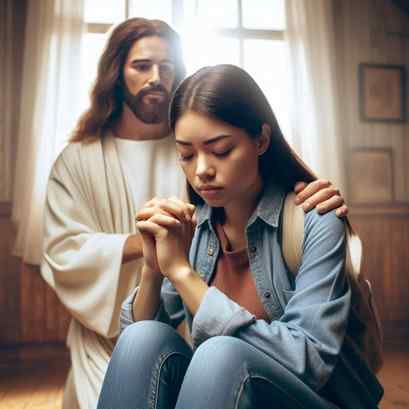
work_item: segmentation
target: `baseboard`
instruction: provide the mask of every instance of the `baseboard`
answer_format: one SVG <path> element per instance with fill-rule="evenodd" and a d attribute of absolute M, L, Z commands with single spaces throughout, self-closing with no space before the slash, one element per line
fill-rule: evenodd
<path fill-rule="evenodd" d="M 21 363 L 24 361 L 25 363 L 43 361 L 69 362 L 69 351 L 64 343 L 47 343 L 43 344 L 26 344 L 14 346 L 0 348 L 0 365 L 8 365 L 16 363 Z"/>

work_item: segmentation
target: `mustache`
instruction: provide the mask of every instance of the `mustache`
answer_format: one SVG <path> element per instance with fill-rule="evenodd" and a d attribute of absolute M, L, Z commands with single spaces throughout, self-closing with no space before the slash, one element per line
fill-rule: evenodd
<path fill-rule="evenodd" d="M 147 86 L 147 87 L 140 90 L 139 95 L 141 97 L 142 97 L 147 94 L 153 92 L 157 92 L 162 93 L 166 96 L 169 97 L 169 93 L 168 92 L 164 86 L 160 84 L 156 84 L 158 85 Z"/>

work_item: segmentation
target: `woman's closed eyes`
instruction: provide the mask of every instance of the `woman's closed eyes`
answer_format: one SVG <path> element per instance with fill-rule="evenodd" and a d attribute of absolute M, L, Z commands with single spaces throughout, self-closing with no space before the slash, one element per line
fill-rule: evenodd
<path fill-rule="evenodd" d="M 210 153 L 216 157 L 221 158 L 227 157 L 232 151 L 234 147 L 231 147 L 227 148 L 215 150 L 211 152 Z M 179 154 L 179 160 L 184 161 L 188 161 L 190 160 L 194 157 L 194 153 L 188 153 L 178 152 Z"/>

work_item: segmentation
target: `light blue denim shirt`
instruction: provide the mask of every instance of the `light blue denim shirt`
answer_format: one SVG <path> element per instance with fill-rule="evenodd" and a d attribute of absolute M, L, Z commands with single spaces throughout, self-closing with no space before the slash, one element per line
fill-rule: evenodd
<path fill-rule="evenodd" d="M 344 222 L 336 216 L 334 211 L 320 216 L 314 209 L 305 215 L 305 227 L 302 262 L 296 278 L 289 272 L 283 259 L 279 235 L 279 222 L 285 194 L 280 188 L 270 184 L 265 190 L 256 209 L 247 224 L 246 231 L 250 267 L 258 295 L 271 322 L 258 320 L 248 311 L 229 298 L 215 287 L 209 287 L 194 318 L 189 312 L 171 283 L 165 279 L 162 289 L 162 303 L 155 319 L 169 323 L 176 327 L 185 317 L 191 331 L 194 348 L 212 336 L 226 335 L 238 337 L 275 359 L 315 390 L 319 390 L 327 383 L 341 355 L 347 328 L 351 298 L 350 287 L 344 273 L 345 245 L 345 233 Z M 190 263 L 207 284 L 214 271 L 221 244 L 212 225 L 212 209 L 205 204 L 197 208 L 198 223 L 189 254 Z M 121 328 L 133 322 L 131 307 L 136 291 L 124 302 L 121 315 Z M 364 369 L 365 387 L 377 381 L 370 372 L 368 368 Z M 348 356 L 345 364 L 351 366 Z M 350 385 L 345 385 L 345 389 L 350 389 Z"/>

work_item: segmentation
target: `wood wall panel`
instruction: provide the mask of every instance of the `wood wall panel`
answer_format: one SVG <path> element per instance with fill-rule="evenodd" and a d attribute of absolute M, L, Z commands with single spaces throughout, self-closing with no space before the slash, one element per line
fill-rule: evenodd
<path fill-rule="evenodd" d="M 20 289 L 21 293 L 21 332 L 20 343 L 27 343 L 56 342 L 61 342 L 65 341 L 68 325 L 70 320 L 69 315 L 60 302 L 55 294 L 48 285 L 42 278 L 38 267 L 25 264 L 23 263 Z"/>
<path fill-rule="evenodd" d="M 409 167 L 409 123 L 366 122 L 361 120 L 359 109 L 359 63 L 404 65 L 408 72 L 409 62 L 409 37 L 405 34 L 409 25 L 409 16 L 404 14 L 388 0 L 334 0 L 335 12 L 335 28 L 337 71 L 339 82 L 341 117 L 341 133 L 344 137 L 344 151 L 345 155 L 348 187 L 348 202 L 351 208 L 352 220 L 364 244 L 363 268 L 372 281 L 376 298 L 385 330 L 385 337 L 390 342 L 405 342 L 409 334 Z"/>
<path fill-rule="evenodd" d="M 11 255 L 11 249 L 15 234 L 15 230 L 10 218 L 12 205 L 11 201 L 12 184 L 14 176 L 14 168 L 17 145 L 17 132 L 18 128 L 22 67 L 22 63 L 26 9 L 26 0 L 1 2 L 0 11 L 0 37 L 4 40 L 5 28 L 12 26 L 13 33 L 12 38 L 8 38 L 8 44 L 15 47 L 4 47 L 0 45 L 1 49 L 0 53 L 3 57 L 7 49 L 8 62 L 1 61 L 0 78 L 4 82 L 1 72 L 11 69 L 7 73 L 8 79 L 6 89 L 2 85 L 0 100 L 11 94 L 11 103 L 0 105 L 4 114 L 0 114 L 0 121 L 7 121 L 6 127 L 0 123 L 0 267 L 0 346 L 14 344 L 19 342 L 21 332 L 20 311 L 20 265 L 19 260 Z"/>
<path fill-rule="evenodd" d="M 394 198 L 393 182 L 394 178 L 393 171 L 393 154 L 390 148 L 357 148 L 350 153 L 350 172 L 354 175 L 359 175 L 359 178 L 354 178 L 349 182 L 350 190 L 350 198 L 353 203 L 389 203 L 393 202 Z"/>
<path fill-rule="evenodd" d="M 366 214 L 353 214 L 351 218 L 354 226 L 362 240 L 364 248 L 363 269 L 372 283 L 376 301 L 379 308 L 380 316 L 384 326 L 386 341 L 406 340 L 409 335 L 409 257 L 408 253 L 409 239 L 409 212 L 376 214 L 372 214 L 369 208 Z"/>
<path fill-rule="evenodd" d="M 14 230 L 10 221 L 0 219 L 0 270 L 2 281 L 0 288 L 0 349 L 16 345 L 42 343 L 61 343 L 65 342 L 70 317 L 54 293 L 41 277 L 39 267 L 23 264 L 20 259 L 10 256 L 11 244 L 13 242 Z"/>
<path fill-rule="evenodd" d="M 344 136 L 346 164 L 349 182 L 356 180 L 357 175 L 351 174 L 349 158 L 350 151 L 356 148 L 388 148 L 392 150 L 394 158 L 394 172 L 393 188 L 398 202 L 409 201 L 409 168 L 408 164 L 409 154 L 409 123 L 396 124 L 362 121 L 359 116 L 359 97 L 358 68 L 360 63 L 370 63 L 404 65 L 408 72 L 409 62 L 409 37 L 405 37 L 389 34 L 386 29 L 386 15 L 388 19 L 388 27 L 395 27 L 398 31 L 403 21 L 409 27 L 409 16 L 403 14 L 389 0 L 334 0 L 336 17 L 335 21 L 336 37 L 337 70 L 339 81 L 342 120 L 341 131 Z"/>
<path fill-rule="evenodd" d="M 16 150 L 15 140 L 18 129 L 18 112 L 20 103 L 19 98 L 21 87 L 22 65 L 23 47 L 21 46 L 24 42 L 24 30 L 26 10 L 26 0 L 13 1 L 4 1 L 0 2 L 0 78 L 1 83 L 0 102 L 0 148 L 0 202 L 10 202 L 12 194 L 14 173 L 13 167 Z"/>
<path fill-rule="evenodd" d="M 5 207 L 3 207 L 4 213 L 0 217 L 0 345 L 14 343 L 19 337 L 20 314 L 19 289 L 20 283 L 19 264 L 17 259 L 10 256 L 11 250 L 11 244 L 15 236 L 15 232 Z"/>
<path fill-rule="evenodd" d="M 5 67 L 14 66 L 11 76 L 9 71 L 8 89 L 14 97 L 11 106 L 7 105 L 6 115 L 12 123 L 7 123 L 12 135 L 11 142 L 2 140 L 6 135 L 0 132 L 0 283 L 0 348 L 5 348 L 12 345 L 51 342 L 63 342 L 66 338 L 69 316 L 53 292 L 41 278 L 38 267 L 23 265 L 19 259 L 12 256 L 11 252 L 15 236 L 15 229 L 10 217 L 11 213 L 12 203 L 1 201 L 10 198 L 11 186 L 14 170 L 9 165 L 14 162 L 17 149 L 17 135 L 20 102 L 18 97 L 21 90 L 22 63 L 27 0 L 20 0 L 15 2 L 8 2 L 0 7 L 0 37 L 3 38 L 6 26 L 12 24 L 14 32 L 13 41 L 20 46 L 12 48 L 12 55 Z M 0 114 L 0 120 L 4 117 Z M 0 54 L 3 55 L 3 48 Z"/>
<path fill-rule="evenodd" d="M 352 214 L 351 218 L 354 226 L 362 240 L 364 248 L 364 254 L 362 268 L 371 281 L 383 323 L 389 328 L 391 323 L 408 327 L 409 336 L 409 277 L 407 273 L 409 269 L 409 213 L 376 215 L 369 214 Z M 388 338 L 393 334 L 387 334 Z"/>

